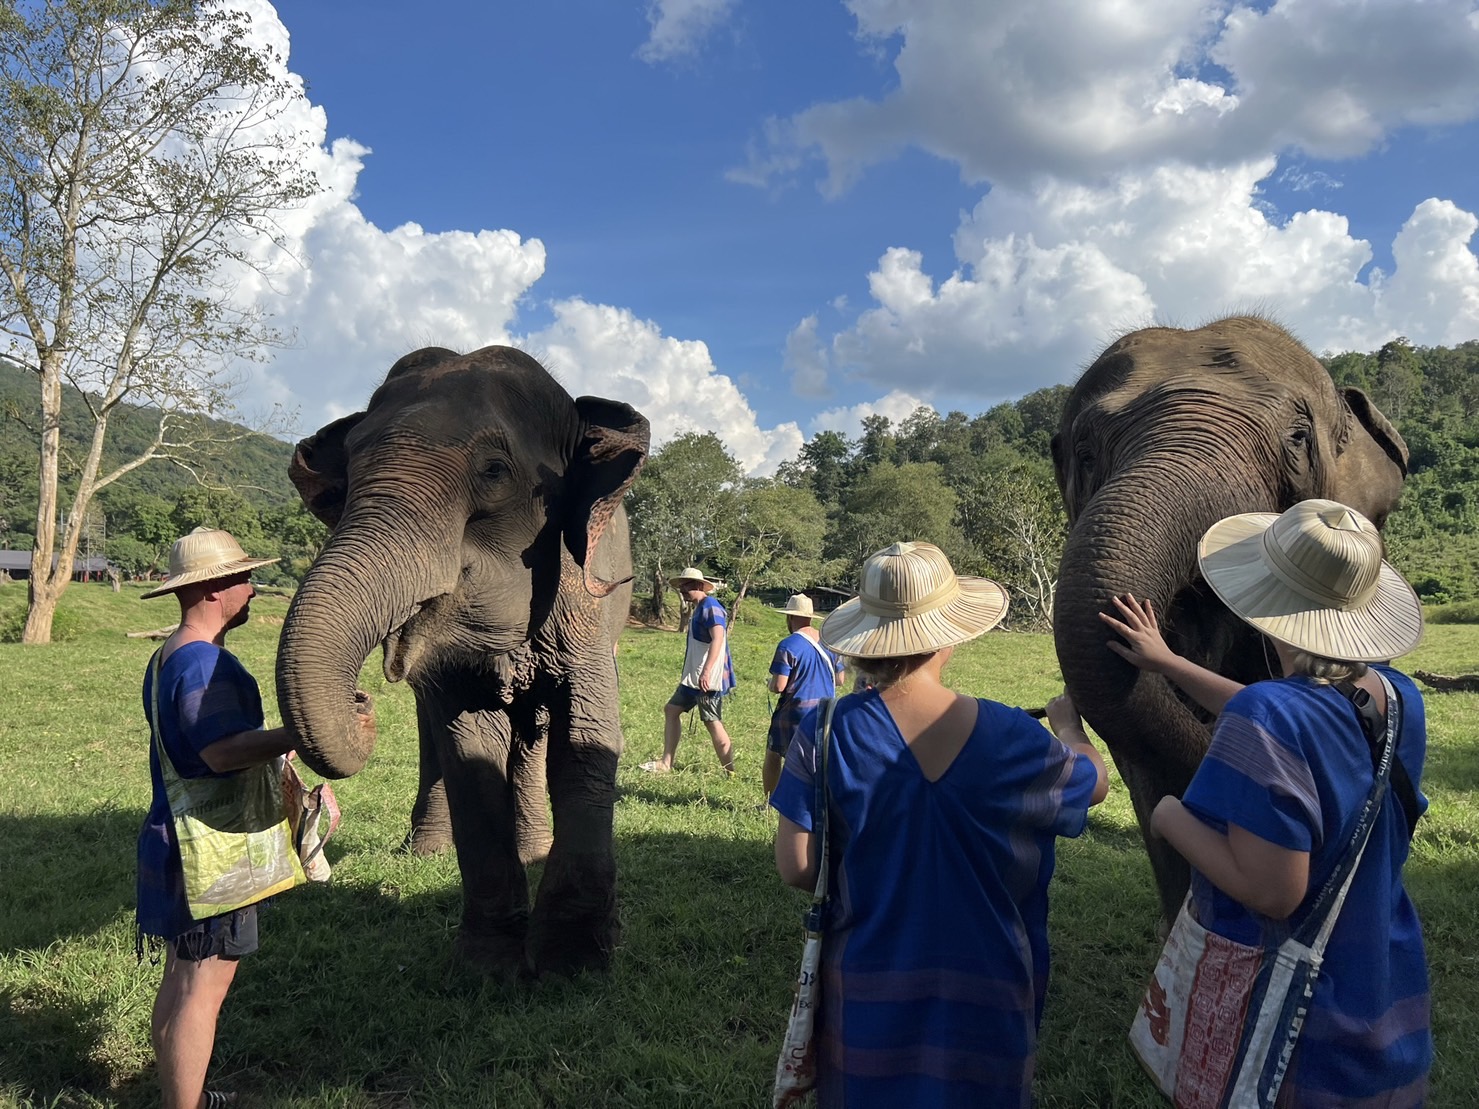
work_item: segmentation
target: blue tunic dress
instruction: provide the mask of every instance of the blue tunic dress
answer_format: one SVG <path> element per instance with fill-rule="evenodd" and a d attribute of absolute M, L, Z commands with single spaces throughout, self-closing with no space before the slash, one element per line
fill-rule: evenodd
<path fill-rule="evenodd" d="M 1096 781 L 1096 769 L 1021 710 L 981 699 L 976 725 L 960 753 L 938 781 L 927 780 L 875 689 L 841 698 L 834 715 L 828 782 L 833 900 L 823 950 L 818 1099 L 819 1106 L 1030 1106 L 1036 1040 L 1048 975 L 1047 888 L 1054 866 L 1055 837 L 1081 834 Z M 797 729 L 772 806 L 804 829 L 813 827 L 816 712 L 812 712 Z"/>
<path fill-rule="evenodd" d="M 1394 796 L 1388 795 L 1331 936 L 1308 1014 L 1280 1100 L 1305 1109 L 1354 1105 L 1400 1109 L 1423 1104 L 1433 1049 L 1430 1029 L 1428 975 L 1420 923 L 1400 876 L 1410 848 L 1405 818 Z M 1309 852 L 1312 888 L 1327 875 L 1372 785 L 1372 757 L 1353 706 L 1337 689 L 1300 677 L 1254 683 L 1231 698 L 1219 717 L 1209 749 L 1182 801 L 1193 814 L 1221 832 L 1232 822 L 1279 847 Z M 1194 871 L 1191 891 L 1200 921 L 1211 930 L 1245 944 L 1278 944 L 1287 934 L 1288 922 L 1270 920 L 1243 907 Z M 1397 755 L 1419 789 L 1426 751 L 1425 715 L 1421 695 L 1410 678 L 1388 667 L 1376 667 L 1399 693 L 1403 712 Z"/>

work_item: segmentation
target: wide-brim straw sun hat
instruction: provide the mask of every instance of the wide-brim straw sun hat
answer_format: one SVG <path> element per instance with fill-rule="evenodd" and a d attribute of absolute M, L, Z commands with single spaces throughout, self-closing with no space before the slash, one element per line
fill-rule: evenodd
<path fill-rule="evenodd" d="M 973 639 L 998 624 L 1008 611 L 1008 597 L 1003 587 L 986 578 L 957 576 L 944 553 L 935 544 L 903 541 L 869 556 L 860 575 L 859 594 L 830 613 L 819 628 L 821 642 L 838 653 L 857 658 L 888 658 L 926 654 Z"/>
<path fill-rule="evenodd" d="M 706 593 L 711 593 L 716 589 L 722 587 L 724 583 L 720 580 L 712 579 L 706 576 L 702 571 L 695 567 L 689 566 L 668 579 L 670 585 L 675 589 L 679 587 L 681 582 L 687 580 L 702 582 Z"/>
<path fill-rule="evenodd" d="M 256 559 L 248 557 L 235 538 L 225 530 L 198 527 L 174 543 L 170 552 L 169 575 L 157 586 L 141 595 L 145 599 L 173 592 L 186 585 L 228 577 L 280 561 L 279 558 Z"/>
<path fill-rule="evenodd" d="M 1354 662 L 1388 661 L 1412 650 L 1421 641 L 1423 627 L 1421 604 L 1410 585 L 1382 556 L 1382 541 L 1375 525 L 1357 511 L 1335 501 L 1314 498 L 1298 503 L 1281 514 L 1255 513 L 1231 516 L 1210 527 L 1199 544 L 1199 566 L 1210 587 L 1235 615 L 1276 640 L 1323 658 Z"/>
<path fill-rule="evenodd" d="M 809 619 L 815 616 L 813 603 L 810 597 L 804 594 L 793 594 L 788 599 L 785 606 L 774 609 L 789 616 L 805 617 Z"/>

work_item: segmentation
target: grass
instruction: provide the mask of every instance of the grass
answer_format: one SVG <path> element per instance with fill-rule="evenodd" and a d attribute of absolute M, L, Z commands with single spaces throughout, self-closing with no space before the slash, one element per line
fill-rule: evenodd
<path fill-rule="evenodd" d="M 782 618 L 757 606 L 732 634 L 740 688 L 725 710 L 740 772 L 724 778 L 702 728 L 685 731 L 676 774 L 651 778 L 633 768 L 661 751 L 661 709 L 681 669 L 682 636 L 634 627 L 620 647 L 625 738 L 616 825 L 623 940 L 611 974 L 506 991 L 468 974 L 449 957 L 461 899 L 454 858 L 423 860 L 397 853 L 416 784 L 414 707 L 408 688 L 387 685 L 372 662 L 362 680 L 377 697 L 381 745 L 364 773 L 336 785 L 345 821 L 329 848 L 334 881 L 283 895 L 263 916 L 263 950 L 246 962 L 223 1011 L 211 1083 L 243 1092 L 246 1106 L 756 1106 L 766 1101 L 800 947 L 804 894 L 781 887 L 770 862 L 773 815 L 758 806 L 767 705 L 762 681 Z M 0 1050 L 0 1106 L 141 1106 L 157 1104 L 147 1022 L 160 970 L 133 959 L 134 847 L 149 791 L 139 684 L 154 643 L 121 634 L 171 622 L 173 605 L 94 585 L 72 587 L 62 601 L 79 630 L 73 641 L 46 648 L 0 647 Z M 1159 1105 L 1124 1045 L 1126 1027 L 1156 953 L 1156 901 L 1126 793 L 1117 784 L 1082 839 L 1061 843 L 1051 922 L 1054 966 L 1038 1065 L 1037 1097 L 1043 1107 Z M 1406 872 L 1429 939 L 1438 1050 L 1432 1105 L 1467 1105 L 1479 1083 L 1479 1006 L 1472 985 L 1479 967 L 1479 804 L 1479 753 L 1473 741 L 1479 694 L 1428 697 L 1432 752 L 1424 785 L 1433 802 Z M 949 676 L 959 689 L 1038 706 L 1061 685 L 1048 636 L 996 632 L 958 652 Z M 274 721 L 270 675 L 285 599 L 262 596 L 231 644 L 260 680 Z M 1452 674 L 1478 669 L 1479 628 L 1435 626 L 1409 665 Z M 0 623 L 25 601 L 23 585 L 0 586 Z"/>

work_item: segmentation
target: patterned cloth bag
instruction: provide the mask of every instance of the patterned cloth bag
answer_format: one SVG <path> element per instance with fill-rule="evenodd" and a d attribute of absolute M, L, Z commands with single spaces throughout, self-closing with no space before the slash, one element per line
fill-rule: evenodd
<path fill-rule="evenodd" d="M 279 759 L 222 778 L 182 778 L 167 755 L 157 723 L 151 729 L 178 842 L 187 902 L 192 918 L 198 921 L 254 904 L 305 881 L 285 809 L 282 786 L 283 760 Z M 159 697 L 160 653 L 153 656 L 153 721 L 160 720 Z"/>
<path fill-rule="evenodd" d="M 820 705 L 819 755 L 816 782 L 818 835 L 818 877 L 813 898 L 805 917 L 806 932 L 801 964 L 792 1009 L 777 1064 L 773 1093 L 773 1109 L 798 1105 L 816 1087 L 816 1065 L 815 1017 L 821 994 L 820 977 L 820 957 L 828 895 L 827 794 L 826 783 L 831 723 L 835 700 L 829 698 Z"/>
<path fill-rule="evenodd" d="M 1326 946 L 1386 795 L 1399 731 L 1399 701 L 1391 685 L 1382 677 L 1387 699 L 1386 734 L 1380 746 L 1375 781 L 1338 861 L 1299 927 L 1278 946 L 1267 948 L 1243 945 L 1209 931 L 1197 921 L 1189 895 L 1178 914 L 1128 1035 L 1132 1049 L 1161 1092 L 1179 1109 L 1269 1109 L 1275 1102 L 1307 1012 Z"/>
<path fill-rule="evenodd" d="M 332 787 L 325 781 L 309 789 L 298 773 L 291 753 L 282 761 L 282 786 L 285 811 L 294 845 L 307 879 L 314 882 L 327 882 L 331 876 L 331 866 L 322 850 L 340 823 L 340 810 Z"/>

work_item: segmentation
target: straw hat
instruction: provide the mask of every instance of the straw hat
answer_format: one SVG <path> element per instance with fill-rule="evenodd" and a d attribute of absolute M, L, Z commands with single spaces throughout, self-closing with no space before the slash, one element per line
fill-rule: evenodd
<path fill-rule="evenodd" d="M 1376 527 L 1358 512 L 1333 500 L 1304 500 L 1281 514 L 1253 513 L 1228 517 L 1209 528 L 1198 547 L 1201 572 L 1213 590 L 1234 614 L 1276 640 L 1326 658 L 1355 662 L 1386 661 L 1413 650 L 1423 635 L 1421 604 L 1409 584 L 1382 557 L 1382 541 Z"/>
<path fill-rule="evenodd" d="M 169 576 L 159 585 L 141 596 L 146 599 L 174 591 L 185 585 L 228 577 L 262 566 L 278 562 L 279 558 L 259 559 L 249 558 L 232 535 L 224 530 L 199 527 L 173 543 L 170 553 Z"/>
<path fill-rule="evenodd" d="M 804 617 L 810 619 L 815 617 L 813 605 L 811 598 L 804 594 L 793 594 L 788 599 L 785 606 L 774 610 L 790 616 Z"/>
<path fill-rule="evenodd" d="M 689 566 L 668 579 L 671 586 L 676 589 L 682 581 L 689 580 L 702 582 L 706 593 L 711 593 L 717 588 L 721 588 L 724 583 L 719 580 L 709 578 L 701 571 L 695 567 Z"/>
<path fill-rule="evenodd" d="M 943 551 L 930 543 L 903 542 L 873 554 L 863 566 L 858 597 L 844 603 L 826 617 L 819 631 L 822 644 L 842 654 L 862 658 L 888 658 L 928 653 L 975 638 L 1000 622 L 1006 614 L 1009 599 L 1001 586 L 983 577 L 957 577 Z"/>

